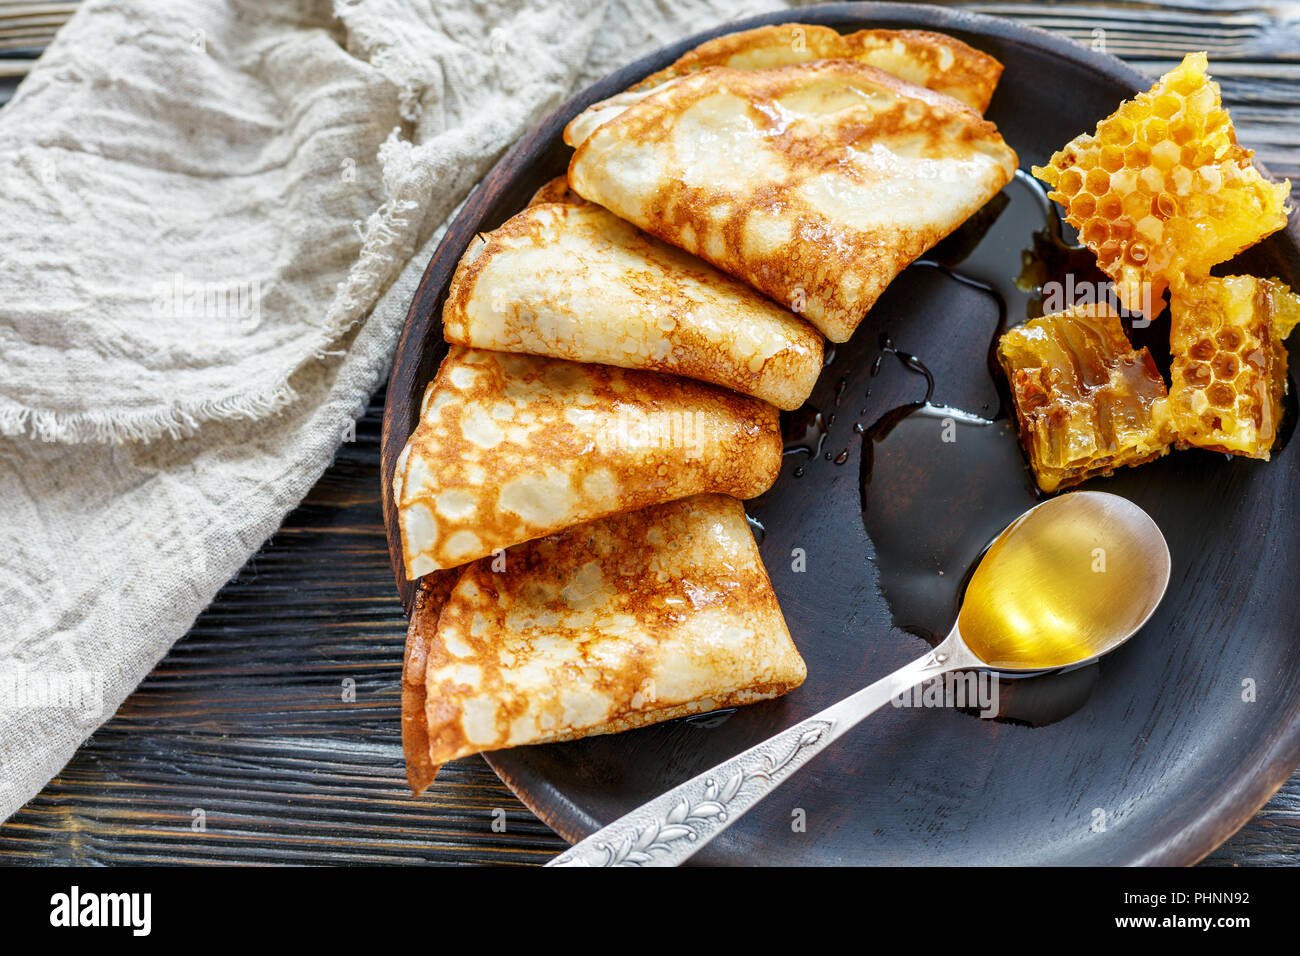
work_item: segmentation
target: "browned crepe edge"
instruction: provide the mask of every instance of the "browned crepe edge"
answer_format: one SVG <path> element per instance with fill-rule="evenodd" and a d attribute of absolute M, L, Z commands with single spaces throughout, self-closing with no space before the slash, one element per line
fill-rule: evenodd
<path fill-rule="evenodd" d="M 548 203 L 558 203 L 566 205 L 591 205 L 590 202 L 573 191 L 568 182 L 567 175 L 562 174 L 548 181 L 537 190 L 529 201 L 527 207 Z"/>
<path fill-rule="evenodd" d="M 1004 69 L 1003 64 L 994 57 L 948 34 L 919 30 L 866 29 L 839 35 L 848 55 L 841 58 L 854 59 L 849 50 L 868 35 L 876 37 L 886 35 L 903 42 L 914 50 L 931 50 L 942 44 L 951 47 L 955 56 L 953 68 L 943 73 L 965 83 L 955 82 L 949 85 L 964 85 L 978 98 L 976 103 L 962 103 L 982 114 L 987 109 Z M 706 42 L 684 54 L 667 67 L 652 74 L 630 87 L 628 91 L 638 91 L 659 85 L 669 80 L 714 66 L 724 66 L 726 59 L 743 51 L 749 46 L 788 29 L 800 29 L 808 33 L 839 33 L 830 27 L 796 22 L 769 25 L 725 35 Z"/>
<path fill-rule="evenodd" d="M 434 780 L 442 764 L 433 763 L 426 712 L 426 669 L 429 646 L 436 636 L 438 619 L 463 569 L 455 568 L 433 572 L 421 579 L 413 604 L 405 647 L 402 675 L 401 702 L 402 743 L 408 784 L 416 797 L 422 794 Z"/>

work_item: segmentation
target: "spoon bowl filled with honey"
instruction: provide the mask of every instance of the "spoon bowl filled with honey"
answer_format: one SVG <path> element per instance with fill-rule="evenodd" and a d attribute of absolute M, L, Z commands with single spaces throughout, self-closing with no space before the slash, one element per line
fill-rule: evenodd
<path fill-rule="evenodd" d="M 1121 496 L 1091 491 L 1073 491 L 1037 505 L 1008 525 L 986 550 L 969 581 L 956 622 L 945 640 L 924 656 L 829 707 L 656 798 L 593 834 L 553 860 L 550 865 L 677 865 L 685 860 L 850 728 L 911 687 L 955 671 L 1035 673 L 1077 666 L 1113 651 L 1139 632 L 1161 602 L 1169 580 L 1172 561 L 1160 527 L 1141 508 Z"/>
<path fill-rule="evenodd" d="M 1086 662 L 1111 651 L 1132 637 L 1153 613 L 1163 597 L 1170 575 L 1170 554 L 1158 526 L 1144 511 L 1121 496 L 1083 490 L 1048 500 L 1022 515 L 1002 532 L 985 553 L 969 583 L 957 621 L 947 641 L 959 641 L 984 666 L 1007 672 L 1054 669 Z"/>

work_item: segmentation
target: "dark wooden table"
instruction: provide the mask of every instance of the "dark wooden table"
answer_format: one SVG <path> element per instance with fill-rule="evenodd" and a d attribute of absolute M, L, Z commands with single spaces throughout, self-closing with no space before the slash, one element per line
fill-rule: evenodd
<path fill-rule="evenodd" d="M 478 756 L 449 764 L 425 796 L 414 800 L 404 786 L 398 713 L 400 672 L 405 624 L 393 587 L 379 505 L 378 454 L 382 391 L 317 486 L 117 713 L 84 745 L 63 772 L 0 829 L 0 863 L 541 863 L 566 845 L 516 800 Z M 1242 139 L 1274 174 L 1300 181 L 1300 2 L 1257 6 L 1164 0 L 1159 3 L 964 4 L 970 9 L 1019 19 L 1109 50 L 1154 77 L 1192 50 L 1207 49 Z M 1260 813 L 1206 862 L 1232 865 L 1300 862 L 1300 777 L 1297 772 Z M 0 103 L 10 89 L 0 82 Z"/>

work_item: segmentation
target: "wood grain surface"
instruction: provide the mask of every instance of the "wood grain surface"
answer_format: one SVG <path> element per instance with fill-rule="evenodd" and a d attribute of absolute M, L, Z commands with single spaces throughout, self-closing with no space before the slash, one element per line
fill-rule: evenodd
<path fill-rule="evenodd" d="M 0 829 L 0 863 L 541 863 L 566 845 L 517 801 L 478 756 L 449 764 L 423 798 L 410 798 L 403 778 L 398 713 L 405 620 L 394 590 L 379 501 L 379 435 L 384 396 L 380 392 L 316 488 L 108 723 L 88 741 L 58 778 Z M 1300 177 L 1300 3 L 1259 6 L 1170 1 L 1152 4 L 961 4 L 968 9 L 1024 21 L 1108 50 L 1154 76 L 1192 49 L 1207 49 L 1242 139 L 1277 176 Z M 1212 865 L 1294 863 L 1300 860 L 1300 774 L 1296 774 L 1255 818 L 1206 860 Z"/>

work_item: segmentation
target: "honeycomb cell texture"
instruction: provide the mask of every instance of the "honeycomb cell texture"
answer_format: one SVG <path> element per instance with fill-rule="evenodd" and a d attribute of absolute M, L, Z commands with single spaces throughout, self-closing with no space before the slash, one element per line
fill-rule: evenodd
<path fill-rule="evenodd" d="M 1300 319 L 1300 297 L 1278 281 L 1245 276 L 1206 279 L 1171 296 L 1170 346 L 1172 354 L 1170 404 L 1179 447 L 1196 447 L 1267 460 L 1278 429 L 1287 379 L 1287 354 L 1283 341 Z"/>
<path fill-rule="evenodd" d="M 1051 493 L 1097 475 L 1110 475 L 1117 467 L 1141 464 L 1166 454 L 1173 438 L 1165 383 L 1146 349 L 1134 350 L 1124 333 L 1118 313 L 1104 303 L 1037 318 L 1004 334 L 999 341 L 998 358 L 1010 381 L 1023 446 L 1040 489 Z"/>
<path fill-rule="evenodd" d="M 1049 196 L 1064 207 L 1066 220 L 1078 230 L 1082 242 L 1093 251 L 1102 270 L 1113 280 L 1121 303 L 1132 313 L 1160 313 L 1164 291 L 1208 275 L 1212 266 L 1228 259 L 1286 225 L 1289 183 L 1275 184 L 1265 180 L 1251 163 L 1252 152 L 1238 145 L 1229 113 L 1222 107 L 1219 88 L 1207 75 L 1207 58 L 1204 52 L 1190 54 L 1151 89 L 1124 103 L 1091 134 L 1082 134 L 1055 154 L 1046 167 L 1033 167 L 1034 174 L 1052 187 Z"/>

